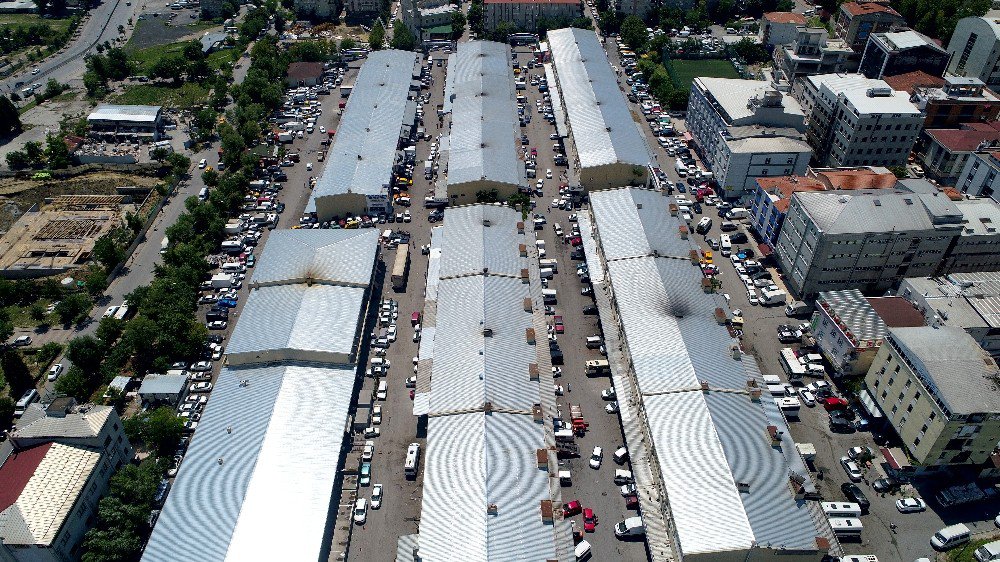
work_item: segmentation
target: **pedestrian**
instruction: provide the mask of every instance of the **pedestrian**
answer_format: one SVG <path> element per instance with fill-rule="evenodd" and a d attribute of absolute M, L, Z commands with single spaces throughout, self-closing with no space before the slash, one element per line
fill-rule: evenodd
<path fill-rule="evenodd" d="M 898 532 L 897 531 L 897 525 L 893 522 L 891 522 L 889 526 L 891 531 L 894 533 Z"/>
<path fill-rule="evenodd" d="M 567 391 L 570 392 L 572 391 L 571 384 L 572 383 L 567 383 Z"/>

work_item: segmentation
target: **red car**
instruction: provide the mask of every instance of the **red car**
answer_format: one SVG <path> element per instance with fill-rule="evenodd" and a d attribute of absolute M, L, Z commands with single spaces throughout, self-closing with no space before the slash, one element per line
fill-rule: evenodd
<path fill-rule="evenodd" d="M 582 238 L 578 236 L 574 236 L 569 239 L 569 243 L 573 246 L 580 246 L 582 243 Z"/>
<path fill-rule="evenodd" d="M 598 517 L 594 514 L 592 509 L 588 508 L 583 510 L 584 520 L 584 530 L 587 532 L 593 532 L 596 530 L 596 526 L 598 522 Z"/>
<path fill-rule="evenodd" d="M 828 411 L 843 410 L 847 408 L 849 404 L 845 399 L 837 397 L 830 397 L 823 400 L 824 408 Z"/>
<path fill-rule="evenodd" d="M 575 500 L 568 502 L 564 505 L 563 509 L 565 517 L 576 515 L 582 512 L 582 506 L 579 500 Z"/>
<path fill-rule="evenodd" d="M 560 315 L 556 315 L 554 318 L 554 329 L 557 334 L 564 334 L 564 328 L 563 317 Z"/>
<path fill-rule="evenodd" d="M 639 501 L 637 495 L 630 495 L 625 497 L 626 504 L 626 508 L 635 510 L 639 509 Z"/>

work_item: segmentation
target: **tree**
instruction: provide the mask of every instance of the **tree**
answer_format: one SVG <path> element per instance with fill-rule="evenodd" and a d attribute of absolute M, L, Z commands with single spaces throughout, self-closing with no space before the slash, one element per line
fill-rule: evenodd
<path fill-rule="evenodd" d="M 83 277 L 83 281 L 90 296 L 96 298 L 101 296 L 108 287 L 108 273 L 104 268 L 92 265 Z"/>
<path fill-rule="evenodd" d="M 167 162 L 171 165 L 173 173 L 177 176 L 182 176 L 186 174 L 191 165 L 191 161 L 188 156 L 178 153 L 172 153 L 167 158 Z"/>
<path fill-rule="evenodd" d="M 19 117 L 19 113 L 17 108 L 9 98 L 5 96 L 0 96 L 0 137 L 18 133 L 21 131 L 22 125 Z"/>
<path fill-rule="evenodd" d="M 115 240 L 116 237 L 114 232 L 110 232 L 97 240 L 94 245 L 93 252 L 94 259 L 104 267 L 109 270 L 113 269 L 116 266 L 124 259 L 124 250 Z"/>
<path fill-rule="evenodd" d="M 173 451 L 177 444 L 182 433 L 184 422 L 171 407 L 165 406 L 136 415 L 124 421 L 124 429 L 130 440 L 136 440 L 145 444 L 149 450 L 154 451 L 160 455 L 166 455 Z"/>
<path fill-rule="evenodd" d="M 910 177 L 905 166 L 889 166 L 888 169 L 898 178 L 904 179 Z"/>
<path fill-rule="evenodd" d="M 24 147 L 24 151 L 29 161 L 31 162 L 32 166 L 41 166 L 44 152 L 44 150 L 40 142 L 34 141 L 28 141 Z"/>
<path fill-rule="evenodd" d="M 83 80 L 85 88 L 89 97 L 97 98 L 100 99 L 107 95 L 108 91 L 107 85 L 107 81 L 95 72 L 91 71 L 84 72 Z"/>
<path fill-rule="evenodd" d="M 7 153 L 5 158 L 8 166 L 13 170 L 19 170 L 27 168 L 31 165 L 31 161 L 28 157 L 25 151 L 12 151 Z"/>
<path fill-rule="evenodd" d="M 398 50 L 411 51 L 415 49 L 416 41 L 410 29 L 398 19 L 393 23 L 393 37 L 391 43 L 391 47 Z M 461 13 L 456 11 L 455 13 Z"/>
<path fill-rule="evenodd" d="M 476 199 L 477 203 L 496 203 L 499 199 L 499 194 L 497 189 L 493 188 L 486 190 L 481 190 L 476 192 Z"/>
<path fill-rule="evenodd" d="M 201 176 L 204 184 L 209 187 L 217 187 L 219 180 L 219 173 L 215 170 L 205 170 Z"/>
<path fill-rule="evenodd" d="M 200 140 L 207 140 L 211 138 L 214 132 L 217 120 L 217 114 L 212 108 L 203 108 L 196 113 L 194 117 L 194 123 L 198 130 L 198 136 Z"/>
<path fill-rule="evenodd" d="M 74 293 L 61 300 L 55 307 L 55 311 L 63 324 L 70 324 L 82 320 L 91 309 L 91 301 L 89 297 L 82 293 Z"/>
<path fill-rule="evenodd" d="M 36 322 L 41 322 L 45 319 L 46 313 L 46 307 L 39 302 L 34 302 L 31 306 L 29 310 L 29 315 L 32 320 Z"/>
<path fill-rule="evenodd" d="M 733 52 L 747 64 L 756 64 L 765 62 L 770 60 L 770 56 L 766 49 L 760 44 L 748 37 L 744 37 L 731 46 Z"/>
<path fill-rule="evenodd" d="M 107 351 L 107 347 L 104 342 L 95 337 L 87 335 L 77 337 L 71 340 L 67 346 L 66 355 L 74 365 L 79 367 L 84 372 L 89 374 L 96 373 Z"/>
<path fill-rule="evenodd" d="M 63 137 L 50 134 L 46 138 L 46 144 L 45 155 L 48 168 L 53 169 L 63 169 L 69 167 L 71 162 L 68 148 Z"/>
<path fill-rule="evenodd" d="M 622 21 L 620 34 L 624 42 L 635 52 L 640 52 L 648 39 L 645 23 L 641 19 L 634 15 L 630 15 Z"/>
<path fill-rule="evenodd" d="M 384 46 L 384 41 L 385 31 L 382 26 L 381 21 L 378 21 L 373 25 L 372 30 L 369 34 L 369 48 L 374 51 L 381 50 Z"/>
<path fill-rule="evenodd" d="M 451 24 L 452 30 L 452 38 L 456 40 L 460 39 L 464 33 L 467 22 L 467 19 L 461 10 L 457 10 L 452 13 L 452 20 Z"/>
<path fill-rule="evenodd" d="M 158 147 L 150 152 L 150 158 L 158 162 L 161 162 L 169 156 L 170 151 L 163 147 Z"/>
<path fill-rule="evenodd" d="M 61 395 L 70 396 L 76 399 L 80 402 L 85 402 L 89 400 L 90 396 L 93 392 L 92 378 L 85 373 L 74 363 L 69 370 L 58 378 L 54 386 L 56 392 Z"/>
<path fill-rule="evenodd" d="M 175 54 L 166 55 L 157 60 L 150 69 L 149 73 L 151 77 L 166 80 L 171 80 L 175 85 L 182 81 L 184 72 L 186 67 L 186 61 L 182 56 Z"/>
<path fill-rule="evenodd" d="M 55 97 L 61 94 L 68 86 L 63 85 L 51 77 L 46 83 L 46 87 L 42 96 L 45 99 L 50 99 Z"/>
<path fill-rule="evenodd" d="M 0 423 L 5 427 L 9 427 L 10 423 L 13 418 L 15 407 L 15 402 L 9 397 L 4 396 L 0 398 Z"/>
<path fill-rule="evenodd" d="M 357 44 L 355 40 L 350 37 L 346 37 L 340 41 L 339 47 L 340 51 L 351 50 L 357 48 Z"/>

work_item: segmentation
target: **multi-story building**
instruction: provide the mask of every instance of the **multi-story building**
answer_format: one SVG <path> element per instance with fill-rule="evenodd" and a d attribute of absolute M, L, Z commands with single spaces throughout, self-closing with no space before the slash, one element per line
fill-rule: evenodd
<path fill-rule="evenodd" d="M 811 320 L 811 329 L 820 351 L 832 366 L 834 377 L 866 375 L 889 328 L 925 326 L 923 314 L 904 298 L 896 296 L 882 297 L 865 297 L 858 288 L 846 290 L 820 292 L 816 301 L 816 311 Z"/>
<path fill-rule="evenodd" d="M 861 53 L 864 49 L 871 34 L 891 31 L 906 26 L 905 19 L 888 5 L 876 2 L 847 2 L 840 5 L 835 24 L 835 33 L 849 44 L 856 52 Z"/>
<path fill-rule="evenodd" d="M 912 459 L 926 469 L 954 465 L 980 465 L 988 460 L 1000 438 L 1000 394 L 996 383 L 1000 373 L 994 360 L 962 328 L 943 326 L 890 328 L 865 378 L 865 385 L 889 423 L 899 436 Z"/>
<path fill-rule="evenodd" d="M 694 6 L 694 0 L 667 0 L 661 3 L 653 0 L 613 0 L 615 11 L 624 16 L 635 15 L 645 19 L 653 9 L 660 5 L 678 8 L 686 10 Z"/>
<path fill-rule="evenodd" d="M 343 6 L 343 2 L 336 0 L 293 0 L 293 10 L 298 18 L 326 19 L 335 17 Z M 210 0 L 214 2 L 219 0 Z"/>
<path fill-rule="evenodd" d="M 812 148 L 805 142 L 803 134 L 793 128 L 778 128 L 770 129 L 758 126 L 730 127 L 722 132 L 723 140 L 718 143 L 713 159 L 712 170 L 725 198 L 733 199 L 754 191 L 757 179 L 778 176 L 783 177 L 804 174 L 812 154 Z"/>
<path fill-rule="evenodd" d="M 518 30 L 532 32 L 537 31 L 537 25 L 540 20 L 568 22 L 583 16 L 583 5 L 581 0 L 484 0 L 483 7 L 484 26 L 487 31 L 495 30 L 500 23 L 509 23 L 514 25 Z"/>
<path fill-rule="evenodd" d="M 922 127 L 923 115 L 910 101 L 907 93 L 894 91 L 886 82 L 856 74 L 851 75 L 831 74 L 805 77 L 799 81 L 802 87 L 797 92 L 811 109 L 807 139 L 814 149 L 817 162 L 830 167 L 875 166 L 892 166 L 905 165 L 914 143 Z"/>
<path fill-rule="evenodd" d="M 752 197 L 750 211 L 750 219 L 751 227 L 770 248 L 774 248 L 789 205 L 792 193 L 808 191 L 821 191 L 827 189 L 824 184 L 814 179 L 796 175 L 784 177 L 761 177 L 756 179 L 756 190 Z"/>
<path fill-rule="evenodd" d="M 378 15 L 382 5 L 379 0 L 344 0 L 344 5 L 346 9 L 346 14 L 349 19 L 358 19 Z"/>
<path fill-rule="evenodd" d="M 754 174 L 767 170 L 767 175 L 788 175 L 805 171 L 799 156 L 805 148 L 797 134 L 804 130 L 804 114 L 795 100 L 773 88 L 770 82 L 762 81 L 700 77 L 694 79 L 689 99 L 687 125 L 703 161 L 718 177 L 724 168 L 728 175 L 734 152 L 745 154 L 739 159 L 748 163 L 732 168 L 734 183 L 723 184 L 727 197 L 737 197 L 748 190 L 752 191 Z M 755 149 L 755 142 L 744 142 L 736 139 L 756 137 L 763 139 L 761 131 L 771 130 L 770 140 L 761 140 Z M 790 163 L 788 154 L 795 154 Z M 759 164 L 759 169 L 750 168 Z"/>
<path fill-rule="evenodd" d="M 758 36 L 762 45 L 766 47 L 773 47 L 792 43 L 798 35 L 797 27 L 806 25 L 806 19 L 802 14 L 791 12 L 769 12 L 762 15 L 760 23 Z"/>
<path fill-rule="evenodd" d="M 451 36 L 450 28 L 454 12 L 458 10 L 456 6 L 444 0 L 401 0 L 400 9 L 402 21 L 417 39 L 423 41 L 439 35 Z"/>
<path fill-rule="evenodd" d="M 921 277 L 907 278 L 901 281 L 897 294 L 911 302 L 925 316 L 926 324 L 960 328 L 966 331 L 978 344 L 993 357 L 1000 357 L 1000 319 L 995 311 L 1000 309 L 1000 272 L 976 272 L 972 273 L 955 273 L 939 277 Z"/>
<path fill-rule="evenodd" d="M 775 248 L 775 255 L 786 277 L 786 285 L 801 298 L 808 299 L 822 291 L 857 288 L 868 294 L 889 289 L 902 277 L 935 274 L 947 255 L 955 237 L 963 230 L 962 213 L 954 203 L 941 193 L 914 193 L 904 189 L 873 190 L 794 193 Z"/>
<path fill-rule="evenodd" d="M 924 129 L 957 127 L 962 124 L 995 121 L 1000 117 L 1000 98 L 977 78 L 965 78 L 948 75 L 943 78 L 933 77 L 921 71 L 914 71 L 910 73 L 883 78 L 894 90 L 905 91 L 911 95 L 911 102 L 925 114 Z"/>
<path fill-rule="evenodd" d="M 106 406 L 77 406 L 73 398 L 58 398 L 48 405 L 33 404 L 22 417 L 19 427 L 10 436 L 13 449 L 0 467 L 0 559 L 14 561 L 58 561 L 79 559 L 81 540 L 94 519 L 97 505 L 115 471 L 130 460 L 134 452 L 125 435 L 121 421 L 114 408 Z"/>
<path fill-rule="evenodd" d="M 971 153 L 954 186 L 965 194 L 996 199 L 996 195 L 1000 192 L 1000 150 L 978 150 Z"/>
<path fill-rule="evenodd" d="M 829 40 L 826 28 L 813 28 L 801 26 L 796 29 L 795 39 L 790 43 L 775 49 L 773 54 L 775 79 L 779 81 L 791 83 L 798 77 L 810 75 L 851 72 L 857 69 L 858 61 L 856 54 L 847 43 L 841 40 Z"/>
<path fill-rule="evenodd" d="M 950 57 L 948 52 L 928 37 L 913 30 L 871 34 L 865 48 L 858 71 L 870 78 L 881 78 L 921 70 L 936 76 L 943 75 Z"/>
<path fill-rule="evenodd" d="M 958 76 L 979 78 L 984 84 L 993 89 L 1000 87 L 1000 21 L 995 17 L 969 17 L 959 20 L 949 42 L 947 49 L 951 57 L 947 72 Z"/>
<path fill-rule="evenodd" d="M 943 273 L 966 273 L 995 271 L 1000 270 L 1000 238 L 998 238 L 998 227 L 1000 227 L 1000 208 L 994 200 L 985 198 L 971 200 L 965 199 L 956 202 L 963 215 L 963 231 L 954 241 L 952 247 L 938 270 Z"/>
<path fill-rule="evenodd" d="M 997 148 L 1000 143 L 1000 122 L 992 123 L 970 123 L 955 129 L 928 129 L 924 131 L 926 140 L 919 156 L 927 176 L 946 186 L 956 186 L 968 160 L 973 152 Z"/>

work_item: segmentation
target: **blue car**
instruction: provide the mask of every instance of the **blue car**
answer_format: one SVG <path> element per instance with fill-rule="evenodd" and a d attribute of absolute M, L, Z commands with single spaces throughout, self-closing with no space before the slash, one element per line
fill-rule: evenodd
<path fill-rule="evenodd" d="M 233 299 L 226 298 L 221 300 L 217 301 L 216 306 L 228 308 L 233 308 L 237 306 L 237 301 Z"/>

